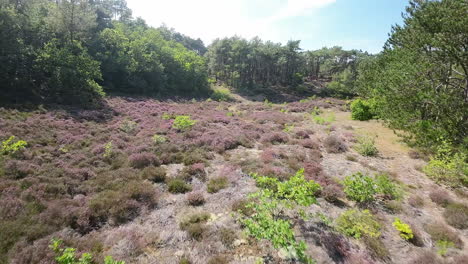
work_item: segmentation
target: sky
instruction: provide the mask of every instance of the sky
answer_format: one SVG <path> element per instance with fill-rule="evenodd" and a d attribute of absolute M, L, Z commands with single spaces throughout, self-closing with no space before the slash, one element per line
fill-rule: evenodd
<path fill-rule="evenodd" d="M 248 39 L 257 36 L 264 40 L 285 43 L 289 40 L 301 40 L 301 48 L 305 50 L 313 50 L 333 46 L 341 46 L 345 49 L 359 49 L 373 53 L 380 52 L 393 25 L 402 23 L 401 15 L 409 0 L 127 0 L 128 7 L 132 9 L 134 17 L 142 17 L 149 25 L 157 27 L 163 24 L 193 38 L 200 38 L 208 46 L 214 39 L 237 35 Z"/>

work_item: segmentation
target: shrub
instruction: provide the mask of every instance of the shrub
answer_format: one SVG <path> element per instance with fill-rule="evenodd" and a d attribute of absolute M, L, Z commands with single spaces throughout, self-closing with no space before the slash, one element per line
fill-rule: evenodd
<path fill-rule="evenodd" d="M 334 135 L 330 135 L 325 139 L 324 144 L 325 147 L 329 153 L 339 153 L 346 152 L 348 148 L 347 147 L 343 140 Z"/>
<path fill-rule="evenodd" d="M 141 174 L 143 179 L 145 179 L 149 180 L 153 182 L 164 182 L 166 179 L 166 169 L 162 167 L 157 167 L 151 166 L 143 169 Z"/>
<path fill-rule="evenodd" d="M 133 133 L 136 129 L 137 127 L 137 123 L 131 120 L 126 119 L 126 120 L 123 121 L 120 126 L 120 130 L 128 134 L 129 134 Z"/>
<path fill-rule="evenodd" d="M 454 243 L 449 241 L 441 240 L 437 240 L 436 243 L 437 253 L 442 256 L 445 256 L 447 253 L 448 248 L 450 248 L 454 247 Z"/>
<path fill-rule="evenodd" d="M 184 256 L 180 258 L 178 264 L 189 264 L 193 263 L 186 257 Z"/>
<path fill-rule="evenodd" d="M 352 102 L 350 107 L 351 109 L 351 118 L 354 120 L 358 120 L 362 121 L 369 120 L 376 117 L 375 105 L 375 101 L 371 100 L 370 100 L 357 99 Z"/>
<path fill-rule="evenodd" d="M 458 153 L 451 157 L 432 158 L 427 165 L 423 168 L 423 172 L 429 177 L 438 182 L 442 182 L 451 186 L 455 187 L 460 185 L 468 186 L 468 162 L 465 162 L 468 158 L 466 154 Z"/>
<path fill-rule="evenodd" d="M 27 145 L 27 142 L 23 140 L 17 140 L 16 142 L 12 142 L 15 140 L 15 136 L 10 136 L 7 140 L 3 141 L 2 142 L 2 146 L 0 150 L 0 154 L 5 155 L 13 154 L 18 151 L 21 150 L 25 149 Z"/>
<path fill-rule="evenodd" d="M 159 144 L 166 143 L 168 141 L 167 137 L 163 135 L 156 134 L 154 135 L 153 135 L 152 139 L 155 144 Z"/>
<path fill-rule="evenodd" d="M 167 184 L 168 186 L 168 191 L 172 193 L 185 193 L 191 191 L 191 186 L 184 181 L 180 179 L 174 178 L 175 179 L 170 179 Z"/>
<path fill-rule="evenodd" d="M 423 207 L 425 202 L 424 203 L 424 199 L 421 196 L 414 194 L 408 198 L 408 203 L 412 206 L 418 208 Z"/>
<path fill-rule="evenodd" d="M 330 257 L 337 263 L 342 263 L 351 253 L 351 247 L 350 243 L 346 239 L 346 238 L 339 234 L 332 232 L 322 232 L 320 236 L 320 241 Z"/>
<path fill-rule="evenodd" d="M 342 189 L 341 189 L 339 185 L 335 184 L 331 184 L 327 185 L 324 185 L 323 189 L 320 192 L 321 196 L 327 201 L 332 203 L 336 203 L 337 202 L 342 198 L 344 197 L 344 194 Z"/>
<path fill-rule="evenodd" d="M 232 247 L 233 244 L 236 239 L 237 238 L 236 233 L 233 229 L 227 228 L 224 227 L 219 230 L 220 239 L 223 244 L 227 247 L 229 248 Z"/>
<path fill-rule="evenodd" d="M 280 144 L 287 143 L 289 140 L 288 134 L 276 132 L 278 133 L 271 133 L 264 135 L 261 139 L 261 140 L 263 143 Z"/>
<path fill-rule="evenodd" d="M 199 206 L 204 204 L 205 203 L 205 199 L 203 193 L 199 191 L 195 192 L 191 192 L 187 194 L 186 198 L 189 205 L 195 206 Z"/>
<path fill-rule="evenodd" d="M 442 223 L 432 223 L 425 226 L 425 228 L 426 232 L 430 235 L 432 240 L 435 241 L 447 241 L 451 242 L 458 248 L 462 248 L 463 246 L 463 242 L 459 237 L 456 232 L 452 231 L 448 226 Z"/>
<path fill-rule="evenodd" d="M 376 191 L 383 196 L 388 199 L 397 199 L 401 197 L 401 191 L 395 183 L 391 180 L 387 174 L 380 174 L 376 176 L 375 177 Z"/>
<path fill-rule="evenodd" d="M 385 201 L 384 205 L 386 209 L 387 209 L 392 213 L 399 213 L 403 212 L 403 207 L 401 202 L 399 201 L 391 200 L 389 201 Z"/>
<path fill-rule="evenodd" d="M 114 155 L 113 149 L 113 145 L 112 141 L 110 141 L 104 145 L 104 150 L 103 157 L 107 159 L 109 159 L 113 157 Z"/>
<path fill-rule="evenodd" d="M 232 95 L 228 88 L 215 88 L 210 98 L 213 100 L 220 102 L 224 101 L 225 102 L 232 101 Z"/>
<path fill-rule="evenodd" d="M 92 259 L 92 255 L 89 253 L 83 253 L 79 259 L 78 258 L 75 253 L 76 249 L 68 247 L 68 248 L 61 248 L 62 241 L 60 240 L 53 239 L 50 248 L 54 251 L 56 255 L 55 259 L 57 262 L 57 264 L 90 264 L 94 263 Z M 125 264 L 125 261 L 116 261 L 110 256 L 106 256 L 104 260 L 104 264 Z"/>
<path fill-rule="evenodd" d="M 364 156 L 376 156 L 378 153 L 378 149 L 376 148 L 374 139 L 370 137 L 364 136 L 363 137 L 359 137 L 357 141 L 357 145 L 354 146 L 354 149 L 360 154 Z"/>
<path fill-rule="evenodd" d="M 181 171 L 180 177 L 186 180 L 190 180 L 192 177 L 196 177 L 203 181 L 206 180 L 206 175 L 204 163 L 196 163 L 186 167 Z"/>
<path fill-rule="evenodd" d="M 305 147 L 303 148 L 315 149 L 319 149 L 319 147 L 318 143 L 313 140 L 309 139 L 305 139 L 300 141 L 301 146 Z"/>
<path fill-rule="evenodd" d="M 346 235 L 351 236 L 355 238 L 360 238 L 365 235 L 372 237 L 380 237 L 380 224 L 375 220 L 373 215 L 367 210 L 349 209 L 341 214 L 336 220 L 336 226 L 337 230 Z"/>
<path fill-rule="evenodd" d="M 459 229 L 464 229 L 468 228 L 468 206 L 464 204 L 458 203 L 450 203 L 446 208 L 443 214 L 445 219 L 449 225 L 450 225 Z"/>
<path fill-rule="evenodd" d="M 374 196 L 377 192 L 374 180 L 370 177 L 359 172 L 345 178 L 343 182 L 344 187 L 344 191 L 348 198 L 358 202 L 363 203 L 369 202 L 374 200 Z"/>
<path fill-rule="evenodd" d="M 231 207 L 231 210 L 235 212 L 238 212 L 243 215 L 247 216 L 251 216 L 254 212 L 254 210 L 249 206 L 247 205 L 250 203 L 249 200 L 245 199 L 239 199 L 234 202 Z"/>
<path fill-rule="evenodd" d="M 435 203 L 443 207 L 445 207 L 451 203 L 452 203 L 452 200 L 448 192 L 445 190 L 439 188 L 431 191 L 429 194 L 430 199 Z"/>
<path fill-rule="evenodd" d="M 187 216 L 180 221 L 179 226 L 182 230 L 186 231 L 190 236 L 192 238 L 196 240 L 200 240 L 202 239 L 205 232 L 206 232 L 206 228 L 204 224 L 205 223 L 210 219 L 210 214 L 203 212 L 199 212 L 201 213 L 194 213 L 190 215 Z"/>
<path fill-rule="evenodd" d="M 208 193 L 215 193 L 222 189 L 226 188 L 228 185 L 228 181 L 227 177 L 223 176 L 221 176 L 219 177 L 213 178 L 209 181 L 207 185 L 207 189 Z"/>
<path fill-rule="evenodd" d="M 367 248 L 370 252 L 372 256 L 372 257 L 377 258 L 383 260 L 388 260 L 390 257 L 390 253 L 388 249 L 387 249 L 385 245 L 379 238 L 367 236 L 366 235 L 362 237 L 362 239 Z"/>
<path fill-rule="evenodd" d="M 190 116 L 186 115 L 180 115 L 175 117 L 172 127 L 180 131 L 187 131 L 191 129 L 194 124 L 195 126 L 196 120 L 192 120 Z"/>
<path fill-rule="evenodd" d="M 148 152 L 145 152 L 141 153 L 137 153 L 130 155 L 129 159 L 129 163 L 131 167 L 136 168 L 143 168 L 152 165 L 158 165 L 159 163 L 156 156 L 153 154 Z"/>
<path fill-rule="evenodd" d="M 413 237 L 413 233 L 411 227 L 407 224 L 401 221 L 401 219 L 397 218 L 396 217 L 394 221 L 392 224 L 395 228 L 397 230 L 400 232 L 400 235 L 403 239 L 408 240 L 412 239 Z"/>

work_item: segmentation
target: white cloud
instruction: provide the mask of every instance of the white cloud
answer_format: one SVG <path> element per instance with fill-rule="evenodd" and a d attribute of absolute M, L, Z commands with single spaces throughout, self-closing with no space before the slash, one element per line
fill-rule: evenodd
<path fill-rule="evenodd" d="M 195 38 L 200 38 L 208 45 L 213 39 L 236 35 L 248 38 L 259 36 L 263 39 L 283 42 L 287 40 L 291 37 L 279 31 L 275 24 L 292 17 L 306 15 L 312 11 L 335 2 L 336 0 L 226 0 L 199 0 L 195 1 L 189 0 L 127 0 L 129 6 L 133 11 L 135 17 L 139 16 L 146 20 L 149 25 L 156 27 L 164 23 L 168 26 L 176 29 L 177 31 Z"/>

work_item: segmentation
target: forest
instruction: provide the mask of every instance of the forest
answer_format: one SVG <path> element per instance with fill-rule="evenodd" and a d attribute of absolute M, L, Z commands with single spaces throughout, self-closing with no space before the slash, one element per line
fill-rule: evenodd
<path fill-rule="evenodd" d="M 148 25 L 142 17 L 135 18 L 124 0 L 0 0 L 0 263 L 116 264 L 133 263 L 253 263 L 434 263 L 451 264 L 467 262 L 468 220 L 468 2 L 464 0 L 409 0 L 403 15 L 403 23 L 393 25 L 381 52 L 374 54 L 361 50 L 334 46 L 313 50 L 302 49 L 300 39 L 277 43 L 257 37 L 249 39 L 239 36 L 216 38 L 210 44 L 184 34 L 164 24 L 158 27 Z"/>

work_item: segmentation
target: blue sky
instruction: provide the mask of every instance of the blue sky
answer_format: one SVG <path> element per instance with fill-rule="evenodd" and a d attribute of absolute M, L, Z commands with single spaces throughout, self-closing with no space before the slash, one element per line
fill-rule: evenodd
<path fill-rule="evenodd" d="M 149 25 L 156 27 L 164 23 L 182 33 L 195 38 L 201 38 L 207 46 L 214 38 L 238 35 L 248 39 L 257 36 L 265 40 L 284 43 L 290 40 L 301 40 L 301 47 L 306 50 L 318 49 L 325 46 L 337 45 L 349 49 L 361 49 L 375 54 L 380 51 L 388 36 L 392 25 L 402 23 L 401 15 L 409 0 L 196 0 L 127 0 L 129 6 L 133 11 L 135 17 L 139 16 L 146 20 Z"/>

